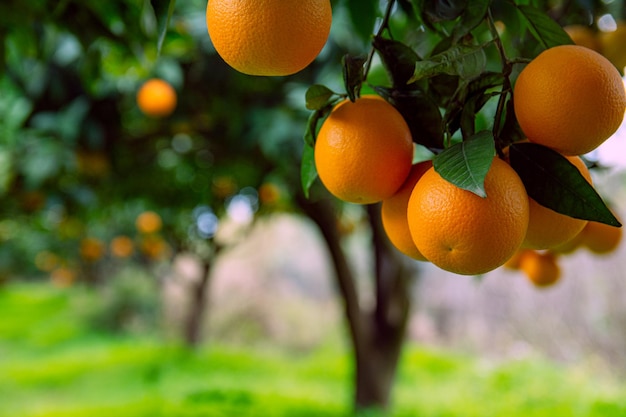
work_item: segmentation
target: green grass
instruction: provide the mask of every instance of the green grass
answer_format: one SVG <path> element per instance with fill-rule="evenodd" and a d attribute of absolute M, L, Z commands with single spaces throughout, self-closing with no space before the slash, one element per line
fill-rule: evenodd
<path fill-rule="evenodd" d="M 146 336 L 115 336 L 95 333 L 73 308 L 76 300 L 89 296 L 79 290 L 61 291 L 38 285 L 15 285 L 0 290 L 0 416 L 39 417 L 201 417 L 237 417 L 348 416 L 351 410 L 350 357 L 340 346 L 328 347 L 306 353 L 256 347 L 209 345 L 195 352 Z M 538 359 L 530 359 L 496 363 L 461 354 L 435 350 L 417 346 L 407 346 L 399 373 L 395 393 L 393 417 L 487 417 L 494 416 L 555 417 L 563 416 L 608 417 L 626 415 L 626 390 L 624 385 L 581 369 L 564 369 Z"/>

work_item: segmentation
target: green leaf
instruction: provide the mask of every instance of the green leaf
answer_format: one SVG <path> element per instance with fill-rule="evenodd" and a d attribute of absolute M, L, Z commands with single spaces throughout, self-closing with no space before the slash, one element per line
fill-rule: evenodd
<path fill-rule="evenodd" d="M 446 0 L 444 1 L 426 1 L 423 5 L 424 14 L 429 20 L 429 21 L 434 23 L 442 21 L 449 21 L 455 19 L 461 15 L 467 6 L 469 0 Z"/>
<path fill-rule="evenodd" d="M 345 55 L 342 59 L 343 73 L 344 84 L 349 98 L 353 103 L 359 96 L 361 87 L 364 81 L 364 66 L 366 62 L 366 58 L 359 56 Z"/>
<path fill-rule="evenodd" d="M 305 95 L 306 108 L 310 110 L 318 110 L 322 109 L 328 105 L 331 98 L 335 93 L 328 88 L 322 85 L 316 84 L 308 88 Z"/>
<path fill-rule="evenodd" d="M 454 134 L 460 126 L 464 139 L 474 135 L 475 131 L 475 116 L 490 99 L 500 92 L 491 92 L 492 89 L 501 87 L 504 82 L 504 76 L 500 73 L 486 72 L 470 82 L 466 81 L 457 86 L 456 92 L 445 106 L 446 110 L 443 119 L 448 128 L 449 134 Z"/>
<path fill-rule="evenodd" d="M 172 15 L 173 15 L 176 3 L 176 0 L 169 0 L 169 4 L 165 13 L 162 12 L 164 0 L 151 0 L 157 19 L 161 22 L 159 26 L 159 35 L 157 45 L 157 52 L 160 56 L 162 48 L 170 23 Z"/>
<path fill-rule="evenodd" d="M 439 109 L 429 96 L 417 89 L 409 90 L 390 89 L 382 87 L 375 87 L 376 92 L 390 102 L 402 115 L 410 128 L 412 136 L 414 142 L 430 148 L 439 149 L 443 149 L 443 141 L 442 118 Z"/>
<path fill-rule="evenodd" d="M 304 141 L 306 145 L 310 146 L 314 146 L 317 135 L 318 130 L 319 122 L 327 116 L 331 112 L 333 107 L 338 100 L 333 101 L 328 101 L 327 105 L 315 111 L 309 116 L 304 136 Z"/>
<path fill-rule="evenodd" d="M 314 155 L 314 147 L 306 144 L 303 150 L 301 162 L 301 184 L 305 197 L 308 198 L 310 188 L 313 184 L 317 177 L 317 172 L 315 164 Z"/>
<path fill-rule="evenodd" d="M 443 74 L 458 76 L 464 79 L 473 79 L 479 76 L 485 69 L 487 62 L 486 56 L 482 46 L 466 45 L 455 45 L 443 52 L 433 56 L 426 60 L 416 62 L 413 76 L 409 81 L 410 83 L 425 78 Z"/>
<path fill-rule="evenodd" d="M 406 85 L 413 75 L 415 68 L 415 64 L 420 58 L 411 48 L 401 42 L 377 36 L 373 41 L 373 46 L 378 52 L 386 69 L 390 75 L 394 87 L 402 87 Z"/>
<path fill-rule="evenodd" d="M 352 24 L 358 35 L 364 40 L 368 40 L 373 32 L 379 10 L 378 11 L 379 0 L 347 0 L 347 6 Z"/>
<path fill-rule="evenodd" d="M 473 0 L 468 2 L 467 6 L 463 12 L 459 23 L 454 27 L 453 38 L 455 43 L 471 32 L 475 28 L 485 19 L 490 2 L 490 0 Z"/>
<path fill-rule="evenodd" d="M 491 166 L 495 153 L 495 149 L 494 140 L 491 132 L 484 131 L 477 134 L 468 140 L 457 144 L 448 148 L 435 157 L 433 160 L 434 169 L 445 179 L 459 188 L 469 191 L 483 198 L 487 197 L 484 185 L 484 180 Z"/>
<path fill-rule="evenodd" d="M 543 11 L 535 7 L 528 5 L 517 5 L 516 7 L 528 22 L 530 30 L 533 35 L 545 49 L 560 45 L 569 44 L 573 44 L 572 40 L 557 22 L 552 19 Z"/>
<path fill-rule="evenodd" d="M 620 222 L 614 216 L 596 191 L 569 160 L 557 152 L 541 145 L 530 143 L 516 143 L 510 146 L 510 163 L 522 180 L 530 197 L 540 204 L 559 213 L 580 219 L 594 221 L 614 226 L 621 226 Z"/>

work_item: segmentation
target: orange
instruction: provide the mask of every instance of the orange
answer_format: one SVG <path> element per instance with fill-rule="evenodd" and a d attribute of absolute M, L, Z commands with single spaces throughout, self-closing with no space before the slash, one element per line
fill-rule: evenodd
<path fill-rule="evenodd" d="M 618 22 L 616 30 L 609 32 L 601 32 L 599 36 L 600 43 L 602 48 L 601 52 L 609 61 L 613 63 L 620 73 L 624 74 L 624 70 L 626 66 L 626 24 L 623 22 Z"/>
<path fill-rule="evenodd" d="M 583 229 L 588 222 L 585 220 L 577 219 L 557 212 L 541 205 L 531 198 L 529 198 L 529 224 L 523 247 L 534 249 L 544 249 L 555 248 L 565 244 L 576 237 Z M 589 171 L 581 158 L 571 156 L 566 158 L 576 166 L 581 173 L 591 185 L 592 181 Z"/>
<path fill-rule="evenodd" d="M 567 255 L 571 254 L 575 252 L 582 246 L 583 242 L 582 237 L 583 234 L 581 230 L 581 233 L 577 234 L 574 238 L 560 245 L 550 248 L 550 252 L 559 255 Z"/>
<path fill-rule="evenodd" d="M 431 167 L 417 183 L 410 197 L 408 207 L 408 220 L 410 233 L 418 249 L 429 261 L 445 270 L 464 275 L 474 275 L 486 273 L 502 265 L 513 256 L 520 246 L 524 238 L 528 223 L 528 199 L 523 183 L 515 171 L 505 162 L 495 157 L 484 181 L 487 198 L 482 198 L 475 194 L 457 187 L 444 179 Z"/>
<path fill-rule="evenodd" d="M 133 254 L 134 250 L 134 246 L 133 242 L 131 238 L 127 236 L 120 235 L 113 238 L 110 243 L 110 251 L 113 256 L 120 258 L 125 258 L 129 257 Z"/>
<path fill-rule="evenodd" d="M 177 97 L 176 92 L 170 84 L 161 79 L 154 78 L 145 82 L 140 88 L 136 97 L 137 104 L 140 110 L 146 115 L 152 117 L 163 117 L 168 116 L 173 112 L 176 107 L 177 101 Z"/>
<path fill-rule="evenodd" d="M 209 35 L 217 52 L 227 64 L 246 75 L 279 76 L 294 74 L 305 68 L 316 58 L 325 44 L 329 34 L 332 20 L 331 4 L 329 0 L 300 0 L 296 1 L 274 0 L 208 0 L 206 19 Z"/>
<path fill-rule="evenodd" d="M 162 225 L 162 221 L 160 216 L 156 213 L 152 211 L 145 211 L 138 216 L 135 223 L 137 230 L 141 233 L 148 234 L 155 233 L 161 230 Z"/>
<path fill-rule="evenodd" d="M 279 187 L 275 184 L 270 182 L 265 182 L 260 186 L 258 191 L 259 199 L 262 204 L 269 205 L 275 205 L 280 199 L 281 195 L 281 191 Z"/>
<path fill-rule="evenodd" d="M 600 42 L 597 38 L 594 32 L 590 27 L 583 25 L 577 24 L 562 27 L 576 45 L 582 46 L 593 50 L 599 52 L 601 47 Z"/>
<path fill-rule="evenodd" d="M 520 262 L 522 258 L 529 249 L 519 249 L 512 257 L 503 264 L 504 269 L 515 270 L 519 270 L 520 268 Z"/>
<path fill-rule="evenodd" d="M 534 251 L 526 251 L 520 260 L 520 268 L 529 280 L 531 282 L 538 287 L 546 287 L 555 284 L 559 279 L 562 274 L 555 255 L 551 253 L 541 253 Z"/>
<path fill-rule="evenodd" d="M 582 244 L 595 254 L 608 254 L 614 252 L 621 242 L 623 232 L 621 227 L 614 227 L 601 223 L 589 221 L 581 233 L 582 237 Z"/>
<path fill-rule="evenodd" d="M 170 248 L 166 241 L 162 237 L 158 235 L 149 235 L 142 238 L 139 246 L 142 253 L 147 257 L 152 260 L 158 260 L 166 258 L 170 253 Z"/>
<path fill-rule="evenodd" d="M 60 262 L 59 257 L 55 254 L 51 252 L 47 251 L 41 251 L 36 254 L 35 261 L 35 266 L 40 270 L 46 272 L 50 272 L 59 266 Z"/>
<path fill-rule="evenodd" d="M 398 191 L 390 198 L 383 200 L 381 207 L 381 214 L 383 227 L 391 243 L 402 253 L 414 259 L 422 261 L 427 261 L 417 248 L 410 234 L 407 215 L 408 202 L 412 192 L 416 184 L 426 171 L 432 167 L 432 161 L 424 161 L 413 166 L 407 179 Z"/>
<path fill-rule="evenodd" d="M 105 247 L 102 241 L 96 238 L 92 237 L 85 237 L 80 243 L 80 254 L 83 259 L 88 262 L 94 262 L 102 258 L 105 252 Z"/>
<path fill-rule="evenodd" d="M 53 285 L 63 288 L 71 286 L 77 278 L 76 270 L 66 267 L 62 266 L 55 269 L 50 273 L 50 278 Z"/>
<path fill-rule="evenodd" d="M 582 155 L 595 149 L 615 132 L 622 122 L 626 108 L 626 92 L 620 75 L 611 62 L 595 51 L 576 45 L 562 45 L 545 50 L 528 64 L 521 72 L 514 86 L 514 110 L 521 128 L 530 141 L 547 146 L 566 155 Z"/>
<path fill-rule="evenodd" d="M 413 146 L 410 130 L 402 115 L 389 103 L 375 95 L 366 95 L 353 102 L 346 100 L 338 104 L 323 123 L 320 130 L 315 144 L 314 157 L 319 178 L 328 191 L 343 201 L 361 204 L 376 203 L 392 196 L 403 184 L 412 166 Z"/>

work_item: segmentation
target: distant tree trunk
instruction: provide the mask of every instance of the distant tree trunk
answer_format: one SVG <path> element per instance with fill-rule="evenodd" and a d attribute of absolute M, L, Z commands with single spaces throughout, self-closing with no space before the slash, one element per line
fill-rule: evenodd
<path fill-rule="evenodd" d="M 210 280 L 211 264 L 211 260 L 203 259 L 202 261 L 201 276 L 198 281 L 194 283 L 191 288 L 191 296 L 190 305 L 187 314 L 184 331 L 184 338 L 187 345 L 193 347 L 197 346 L 201 339 L 201 332 L 203 320 L 207 305 L 207 296 Z"/>
<path fill-rule="evenodd" d="M 357 411 L 374 408 L 384 410 L 388 408 L 409 316 L 410 308 L 409 281 L 414 272 L 395 249 L 391 247 L 383 231 L 380 216 L 380 207 L 376 205 L 368 206 L 367 211 L 372 231 L 372 243 L 375 265 L 375 305 L 371 311 L 367 311 L 361 306 L 353 272 L 340 245 L 340 236 L 337 229 L 334 208 L 330 199 L 313 202 L 301 197 L 298 202 L 302 210 L 318 227 L 328 248 L 334 266 L 337 283 L 342 298 L 354 355 L 355 386 L 354 399 Z"/>

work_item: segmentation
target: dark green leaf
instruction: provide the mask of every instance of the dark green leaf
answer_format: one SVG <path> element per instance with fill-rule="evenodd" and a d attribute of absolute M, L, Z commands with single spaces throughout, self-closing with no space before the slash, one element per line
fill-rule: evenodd
<path fill-rule="evenodd" d="M 485 53 L 481 46 L 455 45 L 445 51 L 430 58 L 416 63 L 414 74 L 409 82 L 413 82 L 428 77 L 432 77 L 440 74 L 455 75 L 465 79 L 472 79 L 477 77 L 484 71 L 487 62 Z"/>
<path fill-rule="evenodd" d="M 315 164 L 314 155 L 314 147 L 306 144 L 303 150 L 301 162 L 301 183 L 305 197 L 308 198 L 310 188 L 314 182 L 317 177 L 317 172 Z"/>
<path fill-rule="evenodd" d="M 373 41 L 373 46 L 380 54 L 382 61 L 390 76 L 394 87 L 404 87 L 414 74 L 415 67 L 415 63 L 419 60 L 419 56 L 409 47 L 401 42 L 377 36 Z"/>
<path fill-rule="evenodd" d="M 362 84 L 364 81 L 364 66 L 367 58 L 348 55 L 345 55 L 342 60 L 343 68 L 343 76 L 344 82 L 349 99 L 354 102 L 359 95 Z"/>
<path fill-rule="evenodd" d="M 157 49 L 159 56 L 169 27 L 170 21 L 175 9 L 176 0 L 169 0 L 169 4 L 165 13 L 162 12 L 164 0 L 150 0 L 155 10 L 156 17 L 160 21 L 159 28 L 159 34 L 157 46 Z"/>
<path fill-rule="evenodd" d="M 483 131 L 468 140 L 457 144 L 443 151 L 433 159 L 434 168 L 443 178 L 458 187 L 471 192 L 483 198 L 487 197 L 484 185 L 484 180 L 491 166 L 495 152 L 494 140 L 491 132 Z"/>
<path fill-rule="evenodd" d="M 527 21 L 529 25 L 530 30 L 533 35 L 545 49 L 564 44 L 573 44 L 572 40 L 557 22 L 552 19 L 543 11 L 535 7 L 528 5 L 518 5 L 517 8 Z"/>
<path fill-rule="evenodd" d="M 412 21 L 415 21 L 418 16 L 418 14 L 414 6 L 414 5 L 413 1 L 409 0 L 398 0 L 398 3 L 400 7 L 407 15 Z"/>
<path fill-rule="evenodd" d="M 438 107 L 430 98 L 429 96 L 418 90 L 402 90 L 390 89 L 382 87 L 376 87 L 375 89 L 378 93 L 389 101 L 402 115 L 410 128 L 412 136 L 414 142 L 433 149 L 443 149 L 443 144 L 442 118 Z"/>
<path fill-rule="evenodd" d="M 368 41 L 374 31 L 374 27 L 378 13 L 378 8 L 379 0 L 347 0 L 347 5 L 352 24 L 358 34 L 362 39 Z"/>
<path fill-rule="evenodd" d="M 467 6 L 469 0 L 426 0 L 423 5 L 424 7 L 424 13 L 429 20 L 434 23 L 442 21 L 447 21 L 455 19 L 461 15 Z"/>
<path fill-rule="evenodd" d="M 575 218 L 599 222 L 614 226 L 622 226 L 608 208 L 599 195 L 570 161 L 557 152 L 541 145 L 530 143 L 516 143 L 510 146 L 510 163 L 522 180 L 526 188 L 528 195 L 540 204 L 555 211 Z"/>
<path fill-rule="evenodd" d="M 306 108 L 310 110 L 319 110 L 323 108 L 328 105 L 329 101 L 334 94 L 334 92 L 328 88 L 322 85 L 313 85 L 307 89 L 305 96 Z"/>
<path fill-rule="evenodd" d="M 501 129 L 498 133 L 499 138 L 503 147 L 512 143 L 516 142 L 525 138 L 525 136 L 522 131 L 518 123 L 514 110 L 514 106 L 512 97 L 510 97 L 506 104 L 505 111 L 504 122 Z"/>
<path fill-rule="evenodd" d="M 459 24 L 455 26 L 453 33 L 454 42 L 457 42 L 472 31 L 475 28 L 484 20 L 491 0 L 473 0 L 468 2 L 467 6 L 463 12 Z"/>
<path fill-rule="evenodd" d="M 314 146 L 315 141 L 317 136 L 318 128 L 321 120 L 325 118 L 332 110 L 333 107 L 337 100 L 333 101 L 329 101 L 326 106 L 320 109 L 316 110 L 310 115 L 308 120 L 307 125 L 304 136 L 304 141 L 306 145 L 310 146 Z"/>

